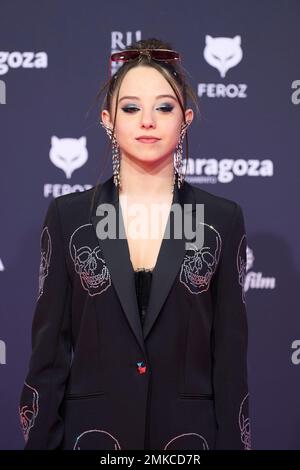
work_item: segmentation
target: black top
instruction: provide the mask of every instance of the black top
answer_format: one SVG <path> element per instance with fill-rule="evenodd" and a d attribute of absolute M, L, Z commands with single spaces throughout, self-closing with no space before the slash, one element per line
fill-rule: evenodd
<path fill-rule="evenodd" d="M 143 324 L 146 313 L 150 293 L 152 277 L 152 269 L 139 268 L 135 270 L 135 283 L 137 299 L 141 322 Z"/>

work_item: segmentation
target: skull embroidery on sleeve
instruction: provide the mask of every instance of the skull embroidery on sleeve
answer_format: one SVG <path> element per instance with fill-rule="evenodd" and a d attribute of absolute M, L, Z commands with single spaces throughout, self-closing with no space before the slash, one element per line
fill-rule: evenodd
<path fill-rule="evenodd" d="M 201 223 L 204 227 L 204 245 L 199 249 L 196 245 L 191 243 L 189 248 L 186 252 L 181 268 L 180 277 L 180 282 L 185 285 L 192 294 L 198 294 L 207 291 L 209 288 L 212 277 L 216 270 L 220 255 L 222 242 L 219 232 L 213 227 L 205 223 Z"/>
<path fill-rule="evenodd" d="M 89 246 L 92 238 L 91 224 L 86 224 L 77 228 L 73 233 L 70 239 L 69 247 L 70 255 L 73 261 L 76 273 L 80 276 L 82 287 L 87 291 L 90 296 L 100 294 L 110 287 L 111 283 L 111 279 L 110 274 L 103 256 L 102 251 L 96 239 L 94 246 Z"/>
<path fill-rule="evenodd" d="M 244 304 L 245 302 L 245 292 L 244 285 L 245 287 L 246 267 L 246 237 L 247 236 L 243 235 L 239 244 L 237 256 L 237 263 L 238 277 L 238 281 L 241 287 L 242 293 L 242 300 Z"/>
<path fill-rule="evenodd" d="M 209 450 L 208 443 L 204 437 L 197 433 L 184 433 L 173 438 L 165 445 L 164 450 Z"/>
<path fill-rule="evenodd" d="M 47 276 L 48 276 L 51 256 L 52 246 L 50 234 L 47 225 L 43 230 L 41 234 L 41 239 L 40 243 L 41 249 L 41 254 L 39 272 L 39 281 L 38 300 L 42 296 L 44 289 L 44 283 Z"/>
<path fill-rule="evenodd" d="M 249 414 L 248 408 L 249 406 L 249 392 L 244 398 L 241 403 L 239 413 L 239 426 L 241 434 L 241 440 L 244 446 L 245 451 L 246 450 L 251 450 L 251 432 Z"/>
<path fill-rule="evenodd" d="M 92 429 L 84 432 L 77 437 L 73 450 L 121 450 L 120 444 L 117 439 L 108 432 L 103 430 Z"/>
<path fill-rule="evenodd" d="M 25 441 L 27 442 L 29 435 L 30 430 L 32 429 L 35 423 L 35 420 L 38 414 L 39 408 L 39 395 L 36 389 L 32 387 L 25 382 L 24 387 L 22 399 L 22 405 L 19 409 L 20 417 L 21 424 Z"/>

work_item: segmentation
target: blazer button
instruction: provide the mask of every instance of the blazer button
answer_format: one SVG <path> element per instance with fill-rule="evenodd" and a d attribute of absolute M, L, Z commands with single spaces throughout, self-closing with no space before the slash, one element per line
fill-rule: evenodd
<path fill-rule="evenodd" d="M 146 367 L 144 362 L 143 361 L 135 363 L 137 364 L 137 369 L 139 373 L 139 374 L 143 374 L 146 373 Z"/>

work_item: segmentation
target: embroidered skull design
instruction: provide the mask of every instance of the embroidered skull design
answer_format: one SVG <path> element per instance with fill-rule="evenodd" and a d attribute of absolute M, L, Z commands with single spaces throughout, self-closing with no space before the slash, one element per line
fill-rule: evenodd
<path fill-rule="evenodd" d="M 191 449 L 198 450 L 209 450 L 208 444 L 205 438 L 199 434 L 195 433 L 185 433 L 175 437 L 168 442 L 164 448 L 164 450 L 193 450 Z"/>
<path fill-rule="evenodd" d="M 86 224 L 77 228 L 73 233 L 70 239 L 69 246 L 70 255 L 73 261 L 76 273 L 80 276 L 82 287 L 92 296 L 100 294 L 110 287 L 111 283 L 111 279 L 110 274 L 103 256 L 102 251 L 96 239 L 94 245 L 90 246 L 91 241 L 93 238 L 93 234 L 91 230 L 92 224 Z"/>
<path fill-rule="evenodd" d="M 191 243 L 186 251 L 180 274 L 180 282 L 185 285 L 191 294 L 198 294 L 207 291 L 209 288 L 212 277 L 216 270 L 220 255 L 222 242 L 219 232 L 212 226 L 204 223 L 200 223 L 203 225 L 204 235 L 204 245 L 199 249 L 195 244 Z"/>
<path fill-rule="evenodd" d="M 118 440 L 109 433 L 103 430 L 92 429 L 84 432 L 77 437 L 73 450 L 121 450 L 120 444 L 119 444 Z"/>
<path fill-rule="evenodd" d="M 245 287 L 246 269 L 246 247 L 247 249 L 246 237 L 247 236 L 243 235 L 239 244 L 237 256 L 238 281 L 241 287 L 242 293 L 242 300 L 244 304 L 245 302 L 245 292 L 244 285 Z"/>
<path fill-rule="evenodd" d="M 239 413 L 239 426 L 241 434 L 241 440 L 244 445 L 244 449 L 247 450 L 251 450 L 251 434 L 250 421 L 248 413 L 249 399 L 249 392 L 244 398 L 241 403 Z"/>
<path fill-rule="evenodd" d="M 51 256 L 52 246 L 50 234 L 47 225 L 43 230 L 41 234 L 40 244 L 41 248 L 41 254 L 39 272 L 39 281 L 38 300 L 42 296 L 44 289 L 44 283 L 47 276 L 48 276 Z"/>
<path fill-rule="evenodd" d="M 25 441 L 27 442 L 29 435 L 30 430 L 32 429 L 35 423 L 35 420 L 38 414 L 39 408 L 39 395 L 36 389 L 32 387 L 25 382 L 23 392 L 22 401 L 22 405 L 19 409 L 20 417 L 21 424 Z"/>

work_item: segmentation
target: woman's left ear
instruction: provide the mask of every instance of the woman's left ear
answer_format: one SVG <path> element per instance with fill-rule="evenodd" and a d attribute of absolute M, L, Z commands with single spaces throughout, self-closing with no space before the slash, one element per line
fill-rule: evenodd
<path fill-rule="evenodd" d="M 193 120 L 194 114 L 193 109 L 190 108 L 185 111 L 185 118 L 186 122 L 189 122 L 189 125 Z"/>

